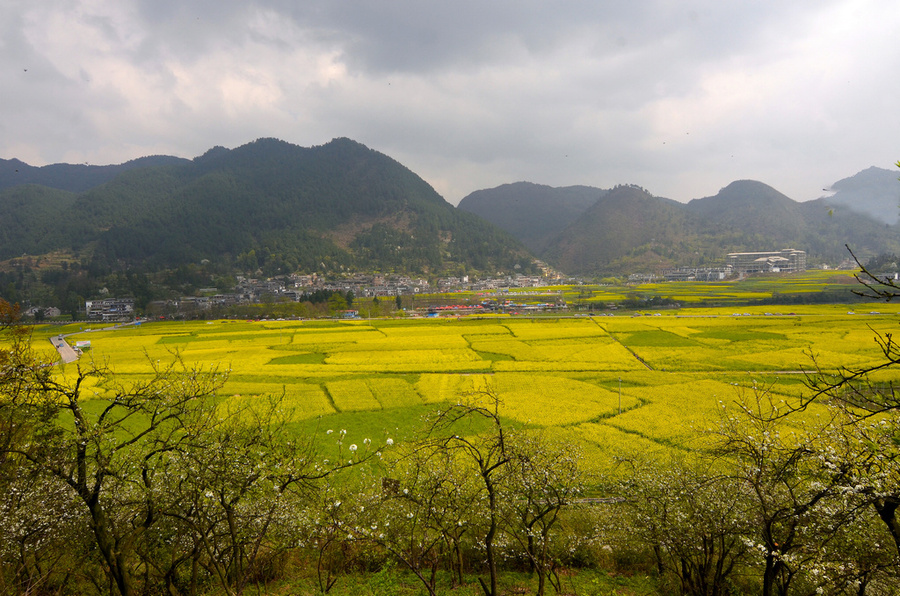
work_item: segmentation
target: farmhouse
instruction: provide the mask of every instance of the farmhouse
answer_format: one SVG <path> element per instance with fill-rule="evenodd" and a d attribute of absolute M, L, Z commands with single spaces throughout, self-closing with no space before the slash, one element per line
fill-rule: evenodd
<path fill-rule="evenodd" d="M 802 272 L 806 270 L 806 251 L 791 249 L 784 249 L 780 251 L 768 252 L 757 252 L 731 253 L 727 255 L 727 263 L 734 273 L 750 273 L 773 272 L 789 273 Z"/>

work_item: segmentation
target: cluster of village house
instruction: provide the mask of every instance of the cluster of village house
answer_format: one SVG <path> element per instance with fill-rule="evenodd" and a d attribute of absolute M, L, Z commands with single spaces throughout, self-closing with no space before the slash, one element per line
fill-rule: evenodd
<path fill-rule="evenodd" d="M 424 279 L 398 275 L 360 275 L 336 280 L 323 278 L 316 275 L 305 275 L 295 274 L 267 279 L 238 278 L 238 283 L 231 293 L 218 293 L 216 288 L 201 288 L 197 296 L 189 296 L 150 304 L 147 308 L 163 311 L 193 311 L 242 304 L 285 301 L 300 301 L 305 296 L 321 290 L 352 292 L 355 297 L 393 299 L 397 296 L 404 296 L 465 290 L 472 291 L 501 291 L 550 285 L 561 280 L 538 276 L 519 275 L 485 279 L 471 282 L 467 276 L 439 278 L 433 285 Z M 116 320 L 134 317 L 134 300 L 127 298 L 106 298 L 85 301 L 87 319 Z"/>
<path fill-rule="evenodd" d="M 162 309 L 184 311 L 272 301 L 297 301 L 318 290 L 352 292 L 356 298 L 390 298 L 438 292 L 468 291 L 499 292 L 565 283 L 580 283 L 578 279 L 565 279 L 558 275 L 542 276 L 516 275 L 470 281 L 467 276 L 441 278 L 432 284 L 424 279 L 398 275 L 361 274 L 337 280 L 330 280 L 314 275 L 293 274 L 264 280 L 239 278 L 237 286 L 229 293 L 218 293 L 216 288 L 204 288 L 196 295 L 149 305 Z M 765 272 L 774 273 L 791 273 L 805 271 L 807 266 L 805 250 L 785 249 L 778 251 L 727 254 L 725 266 L 720 268 L 679 268 L 660 274 L 636 274 L 629 277 L 629 281 L 718 281 L 734 275 Z M 106 298 L 86 301 L 86 314 L 89 319 L 116 320 L 134 317 L 134 300 L 126 298 Z"/>

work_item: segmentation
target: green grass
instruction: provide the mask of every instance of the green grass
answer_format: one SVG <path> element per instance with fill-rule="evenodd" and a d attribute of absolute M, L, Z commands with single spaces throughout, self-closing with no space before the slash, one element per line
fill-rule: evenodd
<path fill-rule="evenodd" d="M 316 352 L 309 353 L 305 353 L 289 356 L 275 357 L 266 364 L 273 365 L 278 365 L 282 364 L 286 365 L 295 364 L 324 364 L 328 354 Z"/>

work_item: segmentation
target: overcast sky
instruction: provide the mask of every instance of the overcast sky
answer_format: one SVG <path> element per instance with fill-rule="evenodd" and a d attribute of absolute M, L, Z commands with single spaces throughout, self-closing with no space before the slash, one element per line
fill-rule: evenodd
<path fill-rule="evenodd" d="M 320 145 L 335 137 L 349 137 L 393 157 L 420 175 L 453 204 L 472 191 L 521 180 L 558 186 L 583 184 L 607 188 L 619 183 L 640 184 L 653 194 L 683 201 L 711 195 L 735 179 L 757 179 L 800 201 L 821 197 L 823 188 L 872 165 L 891 169 L 900 157 L 900 14 L 896 0 L 671 0 L 667 1 L 427 0 L 0 0 L 0 156 L 38 165 L 59 162 L 109 164 L 151 154 L 195 157 L 216 144 L 232 148 L 261 137 L 276 137 L 301 146 Z"/>

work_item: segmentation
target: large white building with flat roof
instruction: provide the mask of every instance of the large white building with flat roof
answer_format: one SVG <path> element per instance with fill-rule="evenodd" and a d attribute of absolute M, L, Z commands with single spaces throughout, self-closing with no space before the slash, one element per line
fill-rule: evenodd
<path fill-rule="evenodd" d="M 727 263 L 734 273 L 761 273 L 776 272 L 787 273 L 802 272 L 806 270 L 806 251 L 791 249 L 784 249 L 779 251 L 767 252 L 757 252 L 731 253 L 727 255 Z"/>

